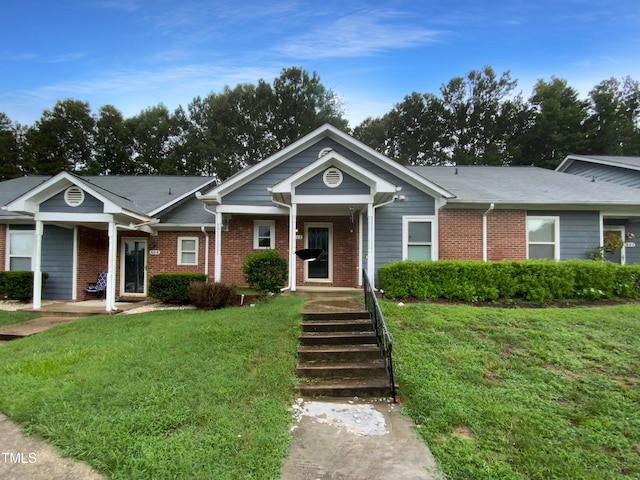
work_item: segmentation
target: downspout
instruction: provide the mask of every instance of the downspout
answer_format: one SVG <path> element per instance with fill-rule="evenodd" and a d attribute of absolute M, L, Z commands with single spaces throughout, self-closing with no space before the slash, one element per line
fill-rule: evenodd
<path fill-rule="evenodd" d="M 488 258 L 487 247 L 488 242 L 487 241 L 487 219 L 488 215 L 495 207 L 494 203 L 491 203 L 488 209 L 484 212 L 482 220 L 482 241 L 483 257 L 483 261 L 486 262 Z"/>
<path fill-rule="evenodd" d="M 398 195 L 394 195 L 390 200 L 377 205 L 369 204 L 370 208 L 368 210 L 368 253 L 367 270 L 370 279 L 375 279 L 375 224 L 376 210 L 380 208 L 395 202 L 398 198 Z M 397 191 L 401 190 L 397 186 Z"/>
<path fill-rule="evenodd" d="M 201 226 L 201 230 L 203 234 L 205 237 L 205 251 L 204 270 L 204 274 L 205 274 L 207 278 L 207 283 L 208 281 L 208 277 L 209 269 L 208 265 L 209 261 L 209 250 L 210 240 L 209 235 L 204 226 Z"/>
<path fill-rule="evenodd" d="M 206 203 L 203 203 L 204 210 L 210 214 L 214 215 L 215 221 L 215 233 L 214 256 L 214 282 L 221 282 L 221 257 L 222 259 L 221 250 L 221 213 L 208 209 Z M 205 268 L 208 269 L 208 247 L 206 253 L 207 264 Z M 207 235 L 207 245 L 209 238 Z"/>
<path fill-rule="evenodd" d="M 295 223 L 293 220 L 293 205 L 289 205 L 277 201 L 272 198 L 272 203 L 278 206 L 286 208 L 289 210 L 289 266 L 288 283 L 285 287 L 281 288 L 281 292 L 288 290 L 295 291 L 295 270 L 296 266 L 295 255 Z"/>

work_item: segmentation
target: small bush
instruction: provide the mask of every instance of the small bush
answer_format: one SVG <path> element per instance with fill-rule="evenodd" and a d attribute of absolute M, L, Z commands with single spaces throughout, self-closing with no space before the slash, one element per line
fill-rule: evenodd
<path fill-rule="evenodd" d="M 276 250 L 269 249 L 255 252 L 247 255 L 243 263 L 242 268 L 247 284 L 251 287 L 263 292 L 277 292 L 279 288 L 283 287 L 287 278 L 287 260 Z"/>
<path fill-rule="evenodd" d="M 6 281 L 6 272 L 4 271 L 0 271 L 0 298 L 4 297 L 5 295 Z"/>
<path fill-rule="evenodd" d="M 193 282 L 202 282 L 206 281 L 206 275 L 198 273 L 160 273 L 152 276 L 149 280 L 149 296 L 166 303 L 185 304 L 189 304 L 189 285 Z"/>
<path fill-rule="evenodd" d="M 188 286 L 188 291 L 190 302 L 199 309 L 212 310 L 224 308 L 233 304 L 235 295 L 235 289 L 234 285 L 227 283 L 217 283 L 193 282 Z"/>
<path fill-rule="evenodd" d="M 5 271 L 0 278 L 0 293 L 4 292 L 5 298 L 26 301 L 32 299 L 33 295 L 33 272 L 29 271 Z M 42 284 L 43 288 L 48 277 L 48 273 L 42 271 Z"/>

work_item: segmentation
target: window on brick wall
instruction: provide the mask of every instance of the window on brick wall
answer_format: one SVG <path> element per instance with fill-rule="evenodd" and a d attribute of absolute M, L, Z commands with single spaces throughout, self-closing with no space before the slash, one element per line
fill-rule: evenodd
<path fill-rule="evenodd" d="M 254 249 L 271 249 L 275 248 L 275 221 L 263 220 L 254 220 Z"/>
<path fill-rule="evenodd" d="M 178 265 L 198 265 L 198 237 L 178 237 Z"/>
<path fill-rule="evenodd" d="M 403 219 L 403 259 L 416 260 L 431 260 L 435 259 L 434 239 L 434 218 L 425 216 L 405 216 Z"/>
<path fill-rule="evenodd" d="M 7 270 L 22 271 L 20 270 L 29 271 L 33 270 L 33 262 L 35 247 L 35 234 L 34 227 L 13 226 L 9 228 L 7 239 L 6 252 L 6 268 Z"/>
<path fill-rule="evenodd" d="M 559 217 L 551 216 L 547 217 L 529 216 L 527 219 L 527 254 L 529 259 L 552 259 L 559 260 Z"/>

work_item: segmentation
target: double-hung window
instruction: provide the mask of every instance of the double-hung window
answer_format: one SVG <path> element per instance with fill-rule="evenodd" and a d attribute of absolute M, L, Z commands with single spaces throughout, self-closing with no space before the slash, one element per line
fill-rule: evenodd
<path fill-rule="evenodd" d="M 429 216 L 405 216 L 403 219 L 403 259 L 416 260 L 432 260 L 436 258 L 435 252 L 434 233 L 434 218 Z"/>
<path fill-rule="evenodd" d="M 178 237 L 178 265 L 198 265 L 198 237 Z"/>
<path fill-rule="evenodd" d="M 527 219 L 527 253 L 529 259 L 552 259 L 559 260 L 559 217 L 551 216 L 529 216 Z"/>
<path fill-rule="evenodd" d="M 9 227 L 8 233 L 6 269 L 16 271 L 29 271 L 33 270 L 33 262 L 35 246 L 35 237 L 33 227 L 27 229 L 18 226 L 14 227 Z"/>
<path fill-rule="evenodd" d="M 275 221 L 271 220 L 254 220 L 254 234 L 253 249 L 275 249 Z"/>

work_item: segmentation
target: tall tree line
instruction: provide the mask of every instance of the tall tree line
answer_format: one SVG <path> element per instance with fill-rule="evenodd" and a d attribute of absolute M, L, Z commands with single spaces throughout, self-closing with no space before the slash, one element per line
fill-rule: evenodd
<path fill-rule="evenodd" d="M 82 174 L 130 175 L 135 174 L 208 175 L 224 180 L 239 170 L 273 154 L 320 125 L 328 122 L 344 130 L 349 130 L 342 105 L 336 93 L 325 87 L 316 73 L 310 74 L 300 68 L 285 68 L 271 84 L 261 79 L 257 85 L 244 84 L 202 97 L 196 97 L 186 108 L 180 107 L 171 113 L 162 103 L 126 120 L 116 106 L 104 105 L 95 116 L 86 102 L 70 99 L 58 101 L 51 111 L 45 110 L 41 118 L 29 127 L 19 125 L 0 112 L 0 180 L 31 174 L 51 175 L 64 170 Z M 640 155 L 640 85 L 630 78 L 604 80 L 590 91 L 587 99 L 580 99 L 578 93 L 562 79 L 539 80 L 528 100 L 516 93 L 518 83 L 506 72 L 498 76 L 490 66 L 444 83 L 437 94 L 412 92 L 382 117 L 366 119 L 351 132 L 357 138 L 400 163 L 417 165 L 472 164 L 499 165 L 535 165 L 554 169 L 567 154 Z"/>
<path fill-rule="evenodd" d="M 569 154 L 616 155 L 640 156 L 640 87 L 638 82 L 628 77 L 621 81 L 614 78 L 602 81 L 590 91 L 587 99 L 580 99 L 577 91 L 568 85 L 566 80 L 553 77 L 548 81 L 539 79 L 529 99 L 525 100 L 521 94 L 515 94 L 517 81 L 511 79 L 509 71 L 497 76 L 492 67 L 486 66 L 481 70 L 473 70 L 464 77 L 456 77 L 441 86 L 439 94 L 414 92 L 381 117 L 367 119 L 354 129 L 354 136 L 388 156 L 403 164 L 425 165 L 470 164 L 497 165 L 534 165 L 553 169 Z"/>

